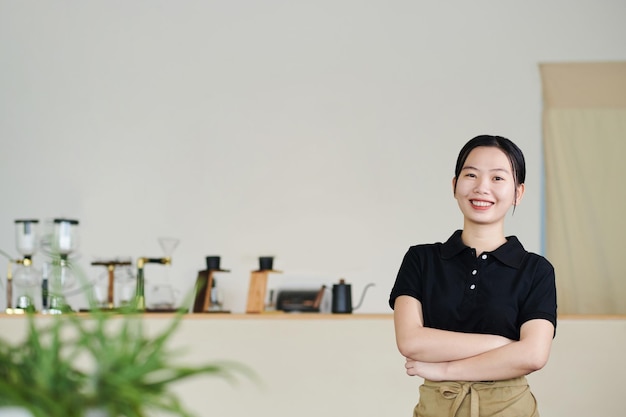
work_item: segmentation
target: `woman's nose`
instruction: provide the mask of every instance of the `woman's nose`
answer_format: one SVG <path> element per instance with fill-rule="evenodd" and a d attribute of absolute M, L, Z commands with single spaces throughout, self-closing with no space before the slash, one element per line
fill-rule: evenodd
<path fill-rule="evenodd" d="M 476 184 L 474 191 L 477 193 L 484 194 L 489 192 L 488 181 L 486 180 L 479 180 Z"/>

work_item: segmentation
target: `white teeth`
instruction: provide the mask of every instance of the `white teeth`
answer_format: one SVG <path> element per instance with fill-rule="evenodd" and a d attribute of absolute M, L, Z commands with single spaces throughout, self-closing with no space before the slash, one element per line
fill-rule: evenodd
<path fill-rule="evenodd" d="M 483 201 L 477 201 L 473 200 L 471 201 L 473 205 L 481 207 L 484 207 L 492 205 L 492 203 Z"/>

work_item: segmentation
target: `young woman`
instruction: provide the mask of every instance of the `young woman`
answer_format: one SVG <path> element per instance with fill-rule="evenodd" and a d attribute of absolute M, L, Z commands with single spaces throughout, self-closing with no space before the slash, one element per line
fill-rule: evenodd
<path fill-rule="evenodd" d="M 396 340 L 399 351 L 406 359 L 405 367 L 408 375 L 422 377 L 424 381 L 414 413 L 414 417 L 496 417 L 538 417 L 536 401 L 524 376 L 542 368 L 547 362 L 556 327 L 556 295 L 554 269 L 544 257 L 526 251 L 515 236 L 504 237 L 504 223 L 507 213 L 521 201 L 525 190 L 525 161 L 521 150 L 511 141 L 503 137 L 483 135 L 472 139 L 460 150 L 452 183 L 454 196 L 464 217 L 463 230 L 458 230 L 444 243 L 424 244 L 410 247 L 403 260 L 390 296 L 390 305 L 394 310 Z"/>

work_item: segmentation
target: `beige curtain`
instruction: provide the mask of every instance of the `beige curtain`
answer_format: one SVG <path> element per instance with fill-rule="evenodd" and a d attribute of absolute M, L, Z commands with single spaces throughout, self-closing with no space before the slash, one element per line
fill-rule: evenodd
<path fill-rule="evenodd" d="M 626 62 L 604 63 L 564 63 L 540 65 L 544 101 L 543 122 L 546 186 L 546 255 L 556 268 L 559 314 L 626 314 Z"/>

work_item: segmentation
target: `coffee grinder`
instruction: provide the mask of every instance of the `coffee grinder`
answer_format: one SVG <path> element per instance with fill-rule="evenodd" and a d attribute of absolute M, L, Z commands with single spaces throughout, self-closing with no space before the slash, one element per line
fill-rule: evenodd
<path fill-rule="evenodd" d="M 207 268 L 198 272 L 195 289 L 196 293 L 193 309 L 193 313 L 229 313 L 229 311 L 222 309 L 222 301 L 219 289 L 217 286 L 215 275 L 218 273 L 225 273 L 231 270 L 220 268 L 220 256 L 208 256 L 205 258 Z"/>

